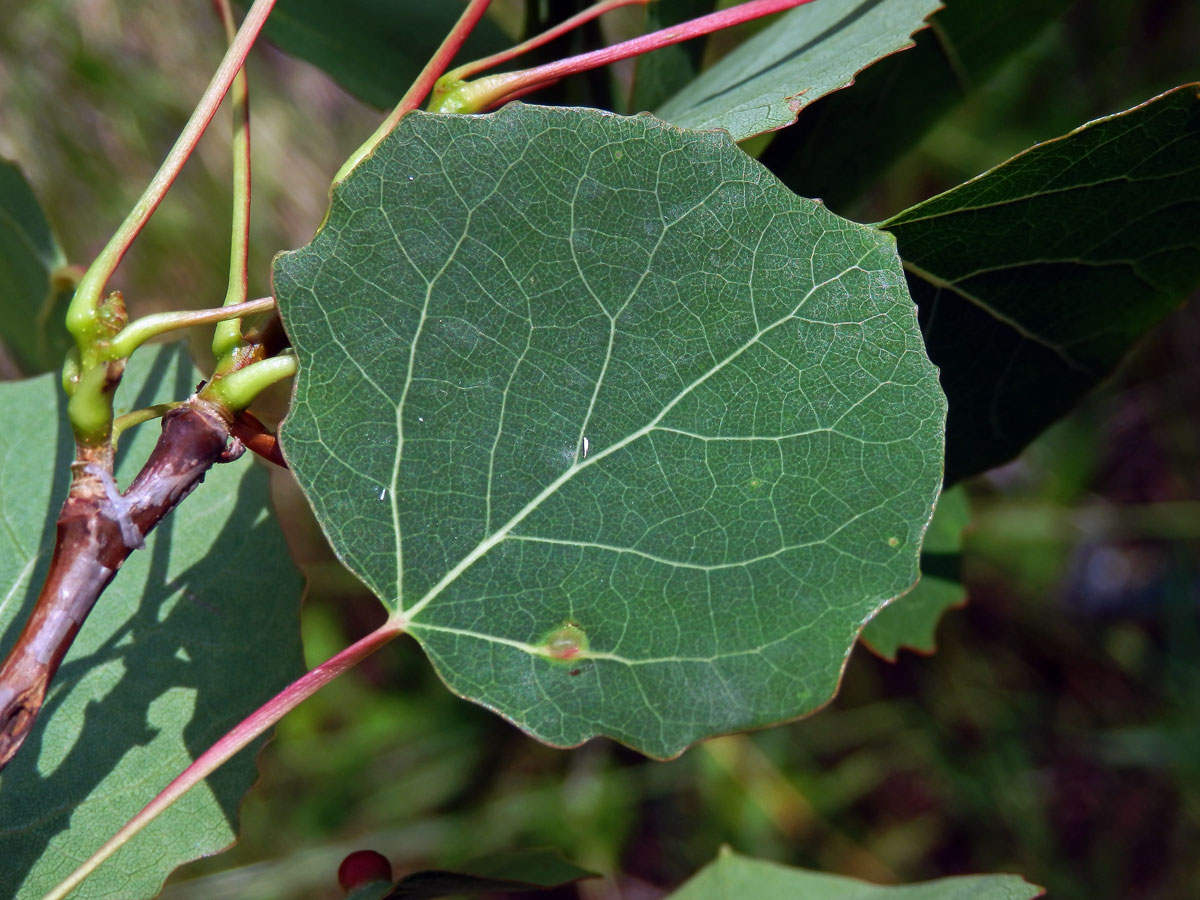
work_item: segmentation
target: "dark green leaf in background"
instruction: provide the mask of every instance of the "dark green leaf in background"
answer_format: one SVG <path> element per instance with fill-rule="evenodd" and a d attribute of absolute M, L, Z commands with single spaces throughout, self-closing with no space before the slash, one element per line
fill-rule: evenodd
<path fill-rule="evenodd" d="M 950 878 L 910 885 L 875 885 L 857 879 L 787 867 L 738 855 L 725 848 L 717 858 L 667 899 L 672 900 L 818 900 L 1030 900 L 1043 894 L 1041 889 L 1026 882 L 1017 875 L 985 875 Z"/>
<path fill-rule="evenodd" d="M 801 109 L 822 96 L 852 84 L 856 73 L 883 57 L 912 46 L 911 35 L 924 25 L 925 18 L 942 6 L 937 0 L 821 0 L 791 10 L 705 71 L 655 111 L 660 117 L 679 126 L 698 129 L 725 128 L 737 141 L 793 123 Z"/>
<path fill-rule="evenodd" d="M 861 635 L 861 640 L 876 653 L 894 662 L 901 647 L 929 653 L 935 650 L 934 635 L 938 622 L 945 611 L 964 602 L 967 595 L 958 572 L 963 532 L 969 520 L 970 510 L 964 489 L 960 486 L 944 492 L 940 498 L 922 547 L 921 558 L 921 579 L 913 589 L 886 606 L 868 623 Z"/>
<path fill-rule="evenodd" d="M 954 0 L 930 19 L 930 27 L 917 33 L 913 50 L 891 55 L 858 75 L 853 89 L 833 93 L 808 108 L 794 126 L 778 133 L 760 160 L 796 192 L 804 196 L 822 198 L 839 213 L 951 108 L 984 82 L 1009 58 L 1023 49 L 1070 5 L 1070 0 Z"/>
<path fill-rule="evenodd" d="M 949 401 L 946 484 L 1009 460 L 1112 370 L 1133 344 L 1200 285 L 1200 87 L 1189 85 L 1035 147 L 969 182 L 895 216 L 882 225 L 897 237 L 931 358 L 938 364 Z"/>
<path fill-rule="evenodd" d="M 794 196 L 720 132 L 684 132 L 652 118 L 517 105 L 484 117 L 413 115 L 335 192 L 327 224 L 307 248 L 277 258 L 274 280 L 282 314 L 301 361 L 293 409 L 282 430 L 285 452 L 333 547 L 419 641 L 453 691 L 498 711 L 545 742 L 569 746 L 603 733 L 658 756 L 670 756 L 704 736 L 770 724 L 814 710 L 830 697 L 863 620 L 914 582 L 920 542 L 940 483 L 943 400 L 922 346 L 893 245 L 880 231 L 836 218 L 820 205 Z"/>
<path fill-rule="evenodd" d="M 324 70 L 345 89 L 365 102 L 384 109 L 395 105 L 461 15 L 465 4 L 459 0 L 330 0 L 279 0 L 266 24 L 264 36 L 277 47 Z M 509 46 L 510 42 L 487 17 L 472 32 L 460 54 L 459 60 L 475 59 Z"/>
<path fill-rule="evenodd" d="M 692 40 L 660 49 L 636 58 L 632 90 L 629 106 L 629 112 L 653 110 L 685 86 L 698 72 L 705 45 L 703 40 Z M 716 0 L 657 0 L 646 7 L 644 32 L 647 33 L 710 13 L 716 5 Z"/>
<path fill-rule="evenodd" d="M 15 164 L 0 159 L 0 339 L 12 354 L 22 370 L 29 375 L 61 367 L 70 339 L 63 325 L 67 305 L 73 292 L 73 281 L 65 269 L 66 260 L 36 199 L 22 172 Z"/>
<path fill-rule="evenodd" d="M 267 474 L 248 457 L 213 469 L 202 486 L 150 535 L 145 549 L 133 554 L 98 602 L 61 666 L 35 730 L 0 777 L 0 883 L 5 897 L 36 900 L 65 877 L 222 733 L 302 671 L 298 619 L 301 580 L 268 509 Z M 7 653 L 33 605 L 52 547 L 53 523 L 65 494 L 74 449 L 56 376 L 48 375 L 27 381 L 0 384 L 0 406 L 6 413 L 0 443 L 0 648 Z M 256 776 L 254 757 L 260 740 L 194 789 L 97 870 L 72 897 L 135 900 L 156 896 L 166 876 L 181 863 L 218 852 L 234 840 L 239 801 Z M 198 375 L 184 353 L 173 347 L 142 351 L 131 361 L 118 396 L 118 411 L 187 396 Z M 117 479 L 124 485 L 133 477 L 158 436 L 153 422 L 125 436 Z"/>
<path fill-rule="evenodd" d="M 424 871 L 414 873 L 400 880 L 390 892 L 386 894 L 384 900 L 434 900 L 442 897 L 551 889 L 596 876 L 591 872 L 569 862 L 556 852 L 549 850 L 531 850 L 500 854 L 458 866 L 455 871 Z"/>

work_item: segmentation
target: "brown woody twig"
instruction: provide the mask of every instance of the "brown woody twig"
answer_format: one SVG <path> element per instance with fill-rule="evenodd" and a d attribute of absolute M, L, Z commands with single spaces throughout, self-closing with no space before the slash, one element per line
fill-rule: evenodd
<path fill-rule="evenodd" d="M 131 552 L 166 515 L 201 482 L 211 466 L 237 458 L 243 450 L 239 440 L 227 447 L 232 425 L 227 414 L 214 405 L 194 398 L 164 416 L 161 436 L 144 467 L 124 495 L 117 491 L 110 474 L 111 460 L 78 459 L 73 465 L 73 482 L 57 522 L 55 547 L 48 573 L 31 616 L 0 671 L 0 770 L 15 755 L 36 721 L 50 683 L 73 640 L 97 600 Z"/>

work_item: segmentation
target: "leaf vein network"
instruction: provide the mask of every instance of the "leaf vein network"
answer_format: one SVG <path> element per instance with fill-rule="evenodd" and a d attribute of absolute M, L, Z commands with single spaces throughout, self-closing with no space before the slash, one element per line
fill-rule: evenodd
<path fill-rule="evenodd" d="M 579 473 L 653 431 L 682 399 L 760 342 L 767 333 L 791 320 L 813 295 L 823 288 L 838 281 L 859 266 L 873 250 L 868 249 L 850 266 L 821 282 L 812 285 L 789 312 L 756 333 L 678 392 L 652 420 L 622 439 L 575 463 L 552 481 L 511 517 L 507 523 L 480 542 L 426 592 L 427 593 L 408 610 L 400 609 L 409 623 L 451 583 L 468 568 L 503 540 L 550 496 Z"/>

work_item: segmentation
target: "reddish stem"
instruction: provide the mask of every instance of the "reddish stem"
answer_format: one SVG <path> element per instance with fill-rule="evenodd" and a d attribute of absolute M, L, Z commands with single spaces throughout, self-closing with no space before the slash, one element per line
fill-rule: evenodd
<path fill-rule="evenodd" d="M 289 468 L 283 456 L 277 438 L 260 420 L 248 411 L 241 411 L 232 422 L 231 434 L 243 444 L 247 449 L 266 460 L 283 468 Z"/>
<path fill-rule="evenodd" d="M 576 28 L 613 10 L 631 5 L 645 5 L 655 0 L 602 0 L 543 32 L 519 44 L 481 59 L 470 62 L 456 68 L 445 75 L 446 79 L 464 80 L 490 68 L 508 61 L 546 44 Z"/>
<path fill-rule="evenodd" d="M 82 881 L 130 839 L 189 790 L 281 719 L 287 713 L 326 684 L 343 673 L 403 631 L 390 620 L 377 629 L 308 672 L 247 717 L 223 736 L 172 781 L 164 789 L 65 880 L 42 900 L 61 900 L 71 893 Z"/>
<path fill-rule="evenodd" d="M 207 127 L 242 66 L 276 0 L 255 0 L 214 75 L 175 144 L 137 203 L 86 272 L 80 283 L 68 317 L 69 328 L 73 319 L 79 319 L 73 332 L 86 328 L 95 311 L 107 282 L 131 244 L 167 193 Z"/>
<path fill-rule="evenodd" d="M 467 91 L 474 85 L 476 92 L 464 93 L 469 99 L 469 108 L 461 111 L 485 111 L 533 90 L 547 86 L 567 76 L 596 68 L 808 3 L 813 0 L 751 0 L 735 7 L 706 15 L 607 47 L 530 69 L 484 77 L 465 86 Z"/>
<path fill-rule="evenodd" d="M 341 167 L 332 180 L 335 184 L 341 181 L 393 131 L 403 116 L 419 107 L 487 10 L 491 0 L 471 0 L 455 25 L 392 112 L 366 142 L 357 149 Z"/>

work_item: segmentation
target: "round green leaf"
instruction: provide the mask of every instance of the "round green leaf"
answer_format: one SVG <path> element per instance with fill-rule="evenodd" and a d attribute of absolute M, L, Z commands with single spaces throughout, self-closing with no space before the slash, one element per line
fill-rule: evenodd
<path fill-rule="evenodd" d="M 831 696 L 859 628 L 882 603 L 913 584 L 920 544 L 940 482 L 945 403 L 923 347 L 892 240 L 794 195 L 720 133 L 685 132 L 651 117 L 516 105 L 486 117 L 412 115 L 336 190 L 325 226 L 308 247 L 278 258 L 274 278 L 280 309 L 301 361 L 292 413 L 282 429 L 285 452 L 337 552 L 423 646 L 452 690 L 501 713 L 542 740 L 568 746 L 602 733 L 661 757 L 705 736 L 765 725 L 813 711 Z"/>

